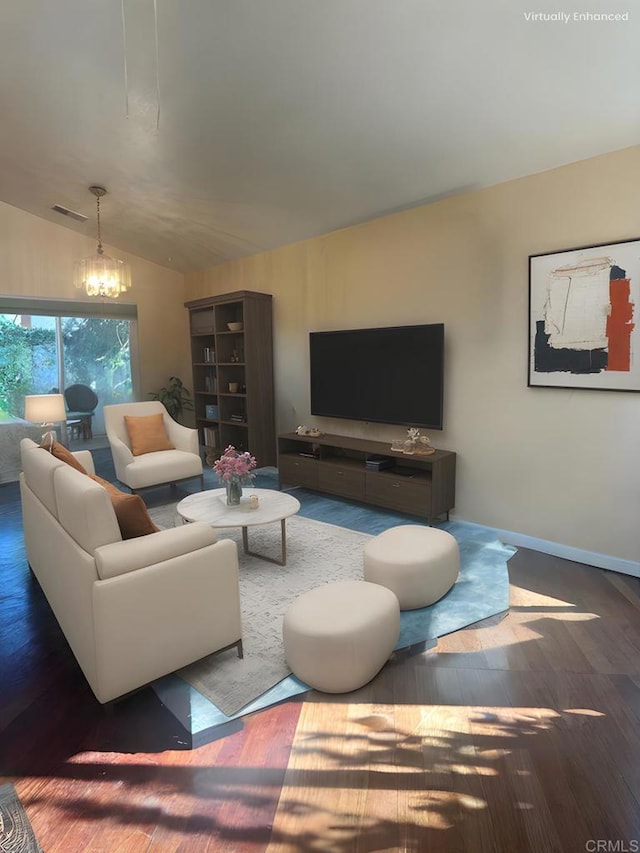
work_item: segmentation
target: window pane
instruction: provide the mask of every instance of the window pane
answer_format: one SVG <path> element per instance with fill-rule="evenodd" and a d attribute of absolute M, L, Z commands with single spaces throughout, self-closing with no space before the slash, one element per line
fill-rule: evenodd
<path fill-rule="evenodd" d="M 47 394 L 59 386 L 59 374 L 56 341 L 56 322 L 54 317 L 0 314 L 0 420 L 10 420 L 24 417 L 24 397 L 28 394 Z"/>
<path fill-rule="evenodd" d="M 73 385 L 87 385 L 98 396 L 98 404 L 94 412 L 59 431 L 61 440 L 70 442 L 71 449 L 82 449 L 88 436 L 106 441 L 102 406 L 116 402 L 127 402 L 133 398 L 131 367 L 131 338 L 135 333 L 135 306 L 132 315 L 120 316 L 120 309 L 131 309 L 132 305 L 109 307 L 110 317 L 62 316 L 63 313 L 37 314 L 19 313 L 21 305 L 9 305 L 5 298 L 4 312 L 0 312 L 0 482 L 16 480 L 20 470 L 19 444 L 25 436 L 40 442 L 42 427 L 24 421 L 24 399 L 26 395 L 61 392 Z M 54 308 L 54 301 L 21 300 L 26 303 L 33 301 L 35 311 Z M 89 436 L 84 428 L 90 424 Z M 62 353 L 63 363 L 58 362 Z"/>
<path fill-rule="evenodd" d="M 94 318 L 63 317 L 61 323 L 62 329 L 65 388 L 77 384 L 89 386 L 97 395 L 99 401 L 94 415 L 92 428 L 94 435 L 105 433 L 102 409 L 106 404 L 126 402 L 132 399 L 132 384 L 130 354 L 130 321 L 126 320 Z"/>

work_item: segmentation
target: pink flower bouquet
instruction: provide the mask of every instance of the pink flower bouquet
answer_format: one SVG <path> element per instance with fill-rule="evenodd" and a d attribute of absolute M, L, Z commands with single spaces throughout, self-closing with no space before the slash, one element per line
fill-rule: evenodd
<path fill-rule="evenodd" d="M 225 450 L 221 457 L 213 463 L 213 469 L 216 473 L 220 481 L 226 483 L 234 480 L 244 485 L 249 484 L 255 475 L 252 471 L 257 465 L 255 458 L 247 451 L 241 453 L 236 450 L 235 447 L 230 445 Z"/>

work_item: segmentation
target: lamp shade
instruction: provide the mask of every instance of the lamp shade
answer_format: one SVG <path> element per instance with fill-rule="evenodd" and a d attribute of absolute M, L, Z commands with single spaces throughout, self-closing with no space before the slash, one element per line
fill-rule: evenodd
<path fill-rule="evenodd" d="M 44 424 L 65 421 L 67 416 L 65 406 L 63 394 L 46 394 L 44 395 L 29 395 L 25 397 L 25 420 L 37 423 Z"/>
<path fill-rule="evenodd" d="M 101 238 L 100 215 L 100 200 L 108 191 L 102 186 L 95 185 L 89 187 L 89 191 L 95 196 L 97 211 L 97 230 L 98 242 L 96 254 L 76 262 L 74 272 L 74 284 L 76 288 L 84 288 L 88 296 L 116 298 L 123 292 L 131 289 L 131 276 L 129 266 L 125 261 L 110 257 L 104 254 Z"/>
<path fill-rule="evenodd" d="M 88 296 L 96 296 L 116 298 L 123 292 L 131 289 L 131 279 L 129 267 L 124 261 L 110 257 L 104 254 L 96 253 L 95 255 L 82 259 L 76 263 L 74 271 L 74 284 L 76 288 L 84 288 Z"/>

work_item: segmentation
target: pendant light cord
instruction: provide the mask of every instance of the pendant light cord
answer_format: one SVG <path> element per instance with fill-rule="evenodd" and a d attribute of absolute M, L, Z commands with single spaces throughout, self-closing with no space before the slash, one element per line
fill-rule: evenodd
<path fill-rule="evenodd" d="M 100 196 L 96 196 L 97 210 L 97 230 L 98 240 L 97 253 L 101 255 L 103 254 L 103 248 L 101 240 L 101 235 L 100 212 Z"/>
<path fill-rule="evenodd" d="M 156 129 L 159 130 L 160 120 L 160 88 L 159 65 L 159 41 L 157 0 L 153 0 L 154 18 L 155 56 L 155 77 L 157 106 Z M 125 94 L 125 118 L 129 120 L 128 74 L 127 53 L 126 21 L 125 8 L 125 0 L 121 0 L 122 37 L 123 45 L 123 70 Z"/>
<path fill-rule="evenodd" d="M 123 43 L 123 63 L 124 77 L 125 99 L 125 119 L 129 118 L 128 80 L 127 51 L 126 31 L 125 8 L 125 0 L 121 0 L 122 33 Z"/>
<path fill-rule="evenodd" d="M 159 44 L 158 25 L 157 0 L 154 0 L 154 17 L 155 39 L 155 60 L 157 108 L 157 118 L 156 129 L 159 130 L 160 120 L 160 90 L 159 67 Z"/>

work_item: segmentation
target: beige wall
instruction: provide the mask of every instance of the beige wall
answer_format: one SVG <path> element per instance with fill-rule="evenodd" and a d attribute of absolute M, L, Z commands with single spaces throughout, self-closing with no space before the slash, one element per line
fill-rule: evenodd
<path fill-rule="evenodd" d="M 390 439 L 404 430 L 309 416 L 308 330 L 444 321 L 446 340 L 445 430 L 430 433 L 435 445 L 458 452 L 456 516 L 588 552 L 636 562 L 640 559 L 640 395 L 630 393 L 527 388 L 527 350 L 528 254 L 640 237 L 640 148 L 634 148 L 399 213 L 352 228 L 186 276 L 187 299 L 245 288 L 273 293 L 278 431 L 313 422 L 325 431 Z"/>
<path fill-rule="evenodd" d="M 81 300 L 84 295 L 73 287 L 72 279 L 74 263 L 77 259 L 92 254 L 97 246 L 94 240 L 0 202 L 0 294 L 6 295 Z M 140 363 L 140 399 L 148 399 L 148 392 L 163 386 L 171 375 L 180 375 L 190 388 L 191 373 L 188 337 L 188 313 L 184 306 L 184 280 L 183 275 L 136 257 L 105 247 L 105 252 L 125 259 L 131 264 L 133 287 L 122 300 L 137 304 Z M 97 300 L 84 297 L 93 306 Z"/>

